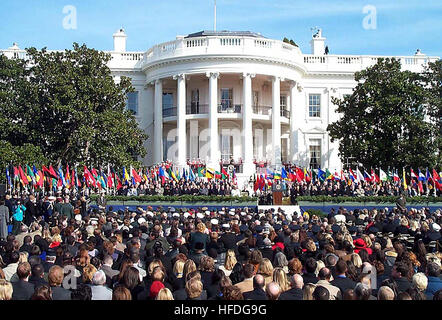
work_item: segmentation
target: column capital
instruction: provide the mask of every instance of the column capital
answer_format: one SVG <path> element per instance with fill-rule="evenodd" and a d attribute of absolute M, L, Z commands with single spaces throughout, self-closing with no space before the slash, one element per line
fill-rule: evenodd
<path fill-rule="evenodd" d="M 157 79 L 153 81 L 152 80 L 152 84 L 157 85 L 162 84 L 162 79 Z"/>
<path fill-rule="evenodd" d="M 242 75 L 243 78 L 247 77 L 254 78 L 256 77 L 256 74 L 255 73 L 251 73 L 243 72 Z"/>
<path fill-rule="evenodd" d="M 218 72 L 206 72 L 206 76 L 207 78 L 211 78 L 218 79 L 220 77 L 220 73 Z"/>
<path fill-rule="evenodd" d="M 298 82 L 297 84 L 297 88 L 298 92 L 302 92 L 304 89 L 304 88 L 302 84 Z"/>
<path fill-rule="evenodd" d="M 173 80 L 178 80 L 178 79 L 182 80 L 185 79 L 185 74 L 183 73 L 179 74 L 173 76 Z"/>
<path fill-rule="evenodd" d="M 285 81 L 285 78 L 280 76 L 273 76 L 270 78 L 274 81 L 279 81 L 277 80 L 281 81 Z"/>

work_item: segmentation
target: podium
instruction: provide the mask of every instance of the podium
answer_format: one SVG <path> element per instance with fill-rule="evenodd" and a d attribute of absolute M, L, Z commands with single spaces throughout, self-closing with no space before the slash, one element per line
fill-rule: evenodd
<path fill-rule="evenodd" d="M 272 191 L 273 193 L 273 205 L 282 205 L 282 199 L 283 197 L 282 186 L 278 184 L 277 185 L 273 185 Z"/>

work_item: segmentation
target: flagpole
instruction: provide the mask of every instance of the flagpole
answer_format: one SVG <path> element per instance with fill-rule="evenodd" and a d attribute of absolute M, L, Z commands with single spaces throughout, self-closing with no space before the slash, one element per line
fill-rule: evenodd
<path fill-rule="evenodd" d="M 216 0 L 214 0 L 214 30 L 216 33 L 216 17 L 217 13 L 216 8 Z"/>

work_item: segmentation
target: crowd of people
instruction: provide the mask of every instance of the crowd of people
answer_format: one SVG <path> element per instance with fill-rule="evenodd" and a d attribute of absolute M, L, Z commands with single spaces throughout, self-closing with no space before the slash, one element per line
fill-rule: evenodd
<path fill-rule="evenodd" d="M 441 208 L 431 212 L 429 208 L 404 210 L 400 208 L 388 209 L 333 209 L 325 216 L 289 213 L 281 209 L 260 210 L 256 207 L 231 208 L 225 207 L 213 211 L 207 208 L 187 209 L 140 207 L 133 209 L 115 210 L 111 207 L 91 207 L 86 197 L 80 194 L 73 199 L 60 195 L 37 198 L 33 195 L 8 196 L 0 201 L 0 300 L 265 300 L 442 300 L 441 253 L 440 247 L 442 216 Z M 6 227 L 12 222 L 14 226 L 12 232 Z"/>

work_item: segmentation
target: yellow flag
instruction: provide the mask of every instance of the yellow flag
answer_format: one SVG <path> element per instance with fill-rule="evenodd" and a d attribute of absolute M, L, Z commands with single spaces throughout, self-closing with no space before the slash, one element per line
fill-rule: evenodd
<path fill-rule="evenodd" d="M 405 189 L 407 189 L 407 185 L 406 180 L 405 171 L 403 168 L 403 184 Z"/>

